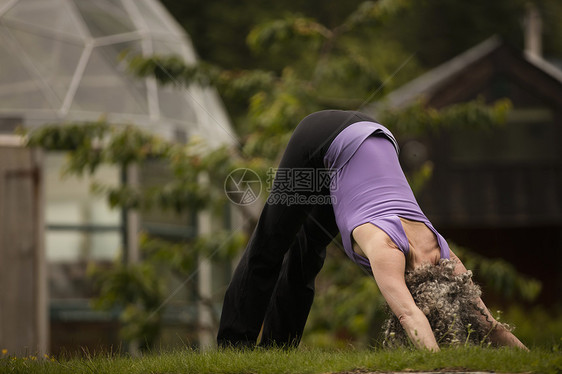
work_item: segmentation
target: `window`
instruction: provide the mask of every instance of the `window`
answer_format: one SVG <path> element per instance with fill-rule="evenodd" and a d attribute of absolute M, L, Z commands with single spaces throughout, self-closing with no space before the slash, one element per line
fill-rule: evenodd
<path fill-rule="evenodd" d="M 45 159 L 45 194 L 46 254 L 49 267 L 50 292 L 52 299 L 85 298 L 92 296 L 86 272 L 89 263 L 109 263 L 115 260 L 120 253 L 122 242 L 122 224 L 121 211 L 109 207 L 103 196 L 93 195 L 90 191 L 91 178 L 84 176 L 83 178 L 71 177 L 61 178 L 61 171 L 64 164 L 64 153 L 48 153 Z M 119 172 L 116 168 L 100 167 L 93 179 L 105 183 L 116 185 L 120 182 Z"/>

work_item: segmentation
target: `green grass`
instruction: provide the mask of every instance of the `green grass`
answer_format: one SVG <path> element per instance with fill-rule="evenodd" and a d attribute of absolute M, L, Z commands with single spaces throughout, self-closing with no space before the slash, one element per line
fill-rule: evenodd
<path fill-rule="evenodd" d="M 59 360 L 46 358 L 42 359 L 31 357 L 14 357 L 4 354 L 0 359 L 0 373 L 54 373 L 58 374 L 71 373 L 196 373 L 200 374 L 209 373 L 334 373 L 356 371 L 366 372 L 371 371 L 385 372 L 392 371 L 431 371 L 446 370 L 510 372 L 562 373 L 562 353 L 558 351 L 542 349 L 527 352 L 511 349 L 498 349 L 471 347 L 442 350 L 437 353 L 409 350 L 343 350 L 335 351 L 303 348 L 297 350 L 213 351 L 201 353 L 193 350 L 187 350 L 158 354 L 153 353 L 139 358 L 124 356 L 100 356 Z"/>

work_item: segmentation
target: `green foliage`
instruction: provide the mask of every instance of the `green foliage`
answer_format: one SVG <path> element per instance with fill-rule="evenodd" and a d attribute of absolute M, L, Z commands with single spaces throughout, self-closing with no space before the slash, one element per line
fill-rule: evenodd
<path fill-rule="evenodd" d="M 328 249 L 329 256 L 317 281 L 317 293 L 303 338 L 303 342 L 312 346 L 323 347 L 344 347 L 349 344 L 356 344 L 364 346 L 371 342 L 366 333 L 370 327 L 372 316 L 377 315 L 383 309 L 384 301 L 371 275 L 364 273 L 362 269 L 346 258 L 339 241 L 335 241 L 337 244 L 331 245 Z"/>
<path fill-rule="evenodd" d="M 549 308 L 538 306 L 531 307 L 523 304 L 515 304 L 508 307 L 503 314 L 502 319 L 507 321 L 515 327 L 515 332 L 519 339 L 529 347 L 534 347 L 549 348 L 553 351 L 558 353 L 562 352 L 562 320 L 560 317 L 562 313 L 560 306 L 556 306 Z"/>
<path fill-rule="evenodd" d="M 171 84 L 174 85 L 187 85 L 196 84 L 204 86 L 212 86 L 218 88 L 222 94 L 229 98 L 233 98 L 237 95 L 251 96 L 256 91 L 269 88 L 276 80 L 274 73 L 260 70 L 224 70 L 216 66 L 203 62 L 188 65 L 178 56 L 155 56 L 146 58 L 141 56 L 126 56 L 129 70 L 133 74 L 142 77 L 153 76 L 163 85 Z"/>
<path fill-rule="evenodd" d="M 27 133 L 27 146 L 34 147 L 40 147 L 46 150 L 61 151 L 68 151 L 70 156 L 65 170 L 69 174 L 81 175 L 85 172 L 93 173 L 98 166 L 103 163 L 118 165 L 125 167 L 132 163 L 139 163 L 151 157 L 166 155 L 170 150 L 171 144 L 164 141 L 156 136 L 143 131 L 134 126 L 111 126 L 103 118 L 96 122 L 83 122 L 47 125 Z"/>
<path fill-rule="evenodd" d="M 47 150 L 64 151 L 72 151 L 74 156 L 67 166 L 67 172 L 73 172 L 80 175 L 84 172 L 86 165 L 89 173 L 93 173 L 97 167 L 104 161 L 98 147 L 109 130 L 109 126 L 105 121 L 101 120 L 97 122 L 89 122 L 61 125 L 54 124 L 49 126 L 45 126 L 30 133 L 27 138 L 27 145 L 31 147 L 40 147 Z"/>
<path fill-rule="evenodd" d="M 190 241 L 174 242 L 141 234 L 140 241 L 141 261 L 129 265 L 118 260 L 109 270 L 92 266 L 89 272 L 99 293 L 92 305 L 96 308 L 106 310 L 117 308 L 120 312 L 120 320 L 123 326 L 121 336 L 128 341 L 139 340 L 141 349 L 145 351 L 151 349 L 159 336 L 162 326 L 162 318 L 165 307 L 165 300 L 169 297 L 170 286 L 174 279 L 191 279 L 200 257 L 218 260 L 230 259 L 236 255 L 247 239 L 243 233 L 222 231 L 206 235 L 201 235 Z"/>
<path fill-rule="evenodd" d="M 133 126 L 110 126 L 105 121 L 46 126 L 27 133 L 27 145 L 31 147 L 41 147 L 47 150 L 67 151 L 69 156 L 65 168 L 65 174 L 79 176 L 85 173 L 93 173 L 100 164 L 115 165 L 123 169 L 132 164 L 141 164 L 148 160 L 160 159 L 165 161 L 170 167 L 173 177 L 167 184 L 141 189 L 130 185 L 108 186 L 94 182 L 92 191 L 107 196 L 110 206 L 137 209 L 152 209 L 157 207 L 165 210 L 170 209 L 180 212 L 187 210 L 197 210 L 214 205 L 222 205 L 225 201 L 223 185 L 226 176 L 234 169 L 246 164 L 234 150 L 226 147 L 209 150 L 201 139 L 193 138 L 186 144 L 180 144 L 167 141 Z M 213 188 L 201 185 L 200 180 L 202 173 L 208 177 Z M 257 168 L 259 164 L 254 162 L 253 166 Z"/>
<path fill-rule="evenodd" d="M 92 174 L 102 163 L 124 168 L 133 164 L 140 165 L 149 160 L 161 159 L 170 171 L 170 179 L 162 185 L 138 186 L 126 184 L 119 186 L 110 186 L 93 181 L 92 191 L 106 197 L 110 206 L 128 209 L 173 211 L 177 213 L 207 209 L 211 211 L 223 208 L 226 200 L 223 189 L 226 176 L 240 165 L 245 165 L 232 149 L 220 148 L 211 150 L 199 139 L 192 138 L 188 144 L 173 143 L 147 133 L 133 126 L 111 126 L 102 120 L 98 122 L 47 126 L 27 134 L 27 144 L 49 150 L 67 151 L 68 155 L 65 171 L 67 175 Z M 118 260 L 111 269 L 92 268 L 90 273 L 100 294 L 93 304 L 98 308 L 105 309 L 119 308 L 122 325 L 122 337 L 126 340 L 138 340 L 143 350 L 150 349 L 158 337 L 162 326 L 162 315 L 170 287 L 175 278 L 188 278 L 193 274 L 200 257 L 224 260 L 234 257 L 246 241 L 246 235 L 241 232 L 218 231 L 206 236 L 201 235 L 191 241 L 179 243 L 142 235 L 140 240 L 141 260 L 133 264 L 126 264 Z"/>
<path fill-rule="evenodd" d="M 117 263 L 110 270 L 90 269 L 91 273 L 99 290 L 100 297 L 94 301 L 94 307 L 101 309 L 110 309 L 117 308 L 121 309 L 120 319 L 124 326 L 120 333 L 125 340 L 133 340 L 142 338 L 141 348 L 146 349 L 152 346 L 158 336 L 162 311 L 160 307 L 166 294 L 165 279 L 152 264 L 144 262 L 137 264 L 125 264 Z"/>
<path fill-rule="evenodd" d="M 413 193 L 419 193 L 427 183 L 430 179 L 433 174 L 433 162 L 429 161 L 425 161 L 418 169 L 411 173 L 406 174 L 408 182 L 412 189 Z"/>
<path fill-rule="evenodd" d="M 284 18 L 271 21 L 260 24 L 251 31 L 247 38 L 247 43 L 251 49 L 257 52 L 267 51 L 278 46 L 279 43 L 286 43 L 289 41 L 294 42 L 296 38 L 303 38 L 312 39 L 312 42 L 316 42 L 319 39 L 329 39 L 332 35 L 332 31 L 312 19 L 293 15 L 289 15 Z"/>
<path fill-rule="evenodd" d="M 502 259 L 489 259 L 467 249 L 452 245 L 450 246 L 459 257 L 467 268 L 472 270 L 476 276 L 490 288 L 508 300 L 518 299 L 522 301 L 530 302 L 535 300 L 539 294 L 541 289 L 541 283 L 535 279 L 525 276 L 517 271 L 511 264 Z"/>
<path fill-rule="evenodd" d="M 414 1 L 397 17 L 390 19 L 383 30 L 380 30 L 380 37 L 395 40 L 409 50 L 416 51 L 419 59 L 428 68 L 433 67 L 468 49 L 493 35 L 500 35 L 512 44 L 521 49 L 524 49 L 522 23 L 524 16 L 526 0 L 498 0 L 494 1 L 480 0 L 475 0 L 468 2 L 453 2 L 446 0 L 433 0 L 431 1 Z"/>
<path fill-rule="evenodd" d="M 175 84 L 182 81 L 188 81 L 202 85 L 217 84 L 220 76 L 217 68 L 209 64 L 202 62 L 191 65 L 186 65 L 180 57 L 174 56 L 144 58 L 140 56 L 131 56 L 125 54 L 121 57 L 126 60 L 130 71 L 140 77 L 154 76 L 161 84 Z"/>
<path fill-rule="evenodd" d="M 359 5 L 356 11 L 351 14 L 347 19 L 345 23 L 350 28 L 356 27 L 360 25 L 374 21 L 383 21 L 394 17 L 401 11 L 407 9 L 411 6 L 411 0 L 380 0 L 378 1 L 366 1 Z"/>
<path fill-rule="evenodd" d="M 419 100 L 407 107 L 403 108 L 382 107 L 379 116 L 380 121 L 396 133 L 401 134 L 406 134 L 410 136 L 418 136 L 429 133 L 435 133 L 452 127 L 469 129 L 475 131 L 485 131 L 506 123 L 508 113 L 512 107 L 511 102 L 507 99 L 502 99 L 497 101 L 490 106 L 486 105 L 482 99 L 476 100 L 464 103 L 454 104 L 439 110 L 426 106 L 423 100 Z"/>
<path fill-rule="evenodd" d="M 213 85 L 228 100 L 236 101 L 242 108 L 235 124 L 242 143 L 237 149 L 222 148 L 209 150 L 201 140 L 191 139 L 187 145 L 168 142 L 130 126 L 110 126 L 104 121 L 49 126 L 29 133 L 29 145 L 69 152 L 68 174 L 92 173 L 102 163 L 125 167 L 155 159 L 162 160 L 169 168 L 171 179 L 162 185 L 141 187 L 128 185 L 115 187 L 95 183 L 92 190 L 106 196 L 111 206 L 142 210 L 159 209 L 180 212 L 219 208 L 225 204 L 224 179 L 234 169 L 245 167 L 255 171 L 265 181 L 267 169 L 275 165 L 294 128 L 303 117 L 314 111 L 327 108 L 356 109 L 383 97 L 385 93 L 417 75 L 420 70 L 416 56 L 398 44 L 380 37 L 381 25 L 399 21 L 402 14 L 409 11 L 415 2 L 404 0 L 381 0 L 364 3 L 335 27 L 329 27 L 312 18 L 293 14 L 255 26 L 246 39 L 255 52 L 274 56 L 291 54 L 279 70 L 223 69 L 207 63 L 189 64 L 174 56 L 125 56 L 131 72 L 141 76 L 154 76 L 162 84 L 184 85 Z M 211 254 L 228 259 L 242 248 L 248 233 L 221 232 L 180 243 L 171 243 L 158 238 L 141 237 L 143 259 L 137 264 L 117 264 L 110 270 L 93 272 L 100 288 L 100 297 L 97 303 L 100 308 L 121 307 L 125 338 L 142 340 L 147 348 L 153 343 L 161 324 L 162 303 L 173 277 L 184 278 L 193 272 L 199 257 Z M 371 344 L 381 317 L 380 312 L 383 301 L 371 277 L 357 272 L 358 268 L 339 254 L 329 256 L 319 282 L 319 293 L 307 330 L 315 339 L 326 341 L 326 331 L 336 331 L 336 341 Z M 436 133 L 451 126 L 464 126 L 481 132 L 503 121 L 511 105 L 504 99 L 489 106 L 480 100 L 438 110 L 426 107 L 422 101 L 401 109 L 379 108 L 379 120 L 400 135 L 416 136 Z M 520 276 L 509 265 L 499 261 L 491 261 L 465 252 L 467 265 L 507 297 L 518 296 L 530 301 L 538 292 L 538 284 Z M 429 161 L 408 176 L 417 191 L 431 175 L 433 165 Z"/>
<path fill-rule="evenodd" d="M 109 129 L 109 125 L 103 120 L 96 122 L 84 122 L 64 125 L 58 124 L 47 125 L 33 131 L 28 137 L 28 146 L 40 147 L 46 150 L 71 151 L 81 148 L 92 148 L 96 146 L 106 134 Z"/>
<path fill-rule="evenodd" d="M 269 128 L 273 126 L 272 132 L 279 126 L 289 132 L 304 115 L 325 107 L 357 108 L 381 96 L 386 90 L 395 87 L 396 82 L 402 82 L 418 74 L 413 56 L 401 50 L 399 46 L 386 41 L 376 41 L 357 28 L 371 21 L 381 22 L 406 6 L 410 1 L 391 1 L 366 2 L 340 25 L 330 28 L 313 19 L 293 14 L 257 25 L 248 35 L 248 44 L 257 52 L 266 52 L 271 55 L 285 55 L 288 51 L 297 56 L 289 61 L 278 71 L 223 69 L 205 64 L 184 64 L 176 57 L 155 56 L 150 58 L 131 57 L 129 65 L 132 72 L 142 76 L 153 75 L 163 84 L 179 84 L 187 86 L 191 84 L 211 85 L 217 88 L 228 101 L 233 100 L 243 107 L 243 114 L 240 123 L 249 124 L 238 129 L 243 136 L 252 134 L 256 128 Z M 394 79 L 397 67 L 405 63 L 408 67 L 400 70 L 401 79 Z M 275 147 L 262 147 L 279 152 L 280 143 Z M 264 133 L 263 139 L 271 133 Z M 376 53 L 380 49 L 386 53 Z M 364 48 L 372 44 L 373 48 Z"/>
<path fill-rule="evenodd" d="M 362 26 L 369 25 L 376 25 L 395 15 L 401 10 L 409 6 L 410 0 L 380 0 L 378 1 L 367 1 L 362 3 L 338 26 L 330 29 L 314 19 L 294 14 L 289 14 L 284 17 L 261 23 L 252 29 L 246 40 L 252 51 L 259 52 L 271 52 L 278 53 L 286 49 L 288 44 L 294 44 L 297 39 L 305 39 L 309 48 L 299 50 L 302 54 L 308 54 L 315 49 L 321 54 L 325 53 L 337 43 L 337 39 L 346 33 L 351 32 Z"/>

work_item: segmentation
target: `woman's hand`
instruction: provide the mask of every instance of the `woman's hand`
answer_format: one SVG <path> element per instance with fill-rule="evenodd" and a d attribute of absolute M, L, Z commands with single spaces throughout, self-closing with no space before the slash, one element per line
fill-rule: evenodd
<path fill-rule="evenodd" d="M 508 346 L 523 349 L 528 351 L 528 349 L 515 335 L 504 326 L 496 321 L 489 311 L 489 310 L 480 297 L 477 301 L 478 306 L 480 307 L 485 314 L 480 317 L 489 325 L 490 331 L 489 338 L 492 343 L 497 346 Z M 455 273 L 459 274 L 467 272 L 467 270 L 458 257 L 450 250 L 451 259 L 456 262 Z"/>
<path fill-rule="evenodd" d="M 513 347 L 529 351 L 529 349 L 510 331 L 502 325 L 496 322 L 496 324 L 489 337 L 492 343 L 498 346 L 504 346 Z"/>
<path fill-rule="evenodd" d="M 370 224 L 357 227 L 353 232 L 353 237 L 361 250 L 369 259 L 375 280 L 382 294 L 393 312 L 398 318 L 413 344 L 418 348 L 424 348 L 438 352 L 439 348 L 432 330 L 426 317 L 416 304 L 406 285 L 404 277 L 406 262 L 404 254 L 398 250 L 387 235 L 381 230 Z"/>
<path fill-rule="evenodd" d="M 397 316 L 402 326 L 406 332 L 410 340 L 414 344 L 416 348 L 423 349 L 428 349 L 432 351 L 439 351 L 439 347 L 428 321 L 426 317 L 420 309 L 416 307 L 406 314 L 401 314 Z"/>

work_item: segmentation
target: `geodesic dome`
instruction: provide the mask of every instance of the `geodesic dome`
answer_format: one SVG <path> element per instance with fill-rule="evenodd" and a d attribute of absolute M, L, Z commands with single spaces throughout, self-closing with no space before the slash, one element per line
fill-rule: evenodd
<path fill-rule="evenodd" d="M 232 143 L 233 136 L 230 124 L 215 90 L 192 85 L 187 88 L 159 86 L 152 77 L 141 79 L 126 72 L 126 64 L 118 58 L 125 51 L 131 54 L 154 55 L 179 55 L 188 63 L 196 62 L 196 56 L 187 35 L 157 0 L 0 0 L 0 115 L 6 132 L 6 123 L 22 124 L 26 127 L 37 127 L 46 123 L 97 120 L 103 116 L 112 123 L 131 123 L 170 138 L 186 139 L 196 134 L 213 144 Z"/>

